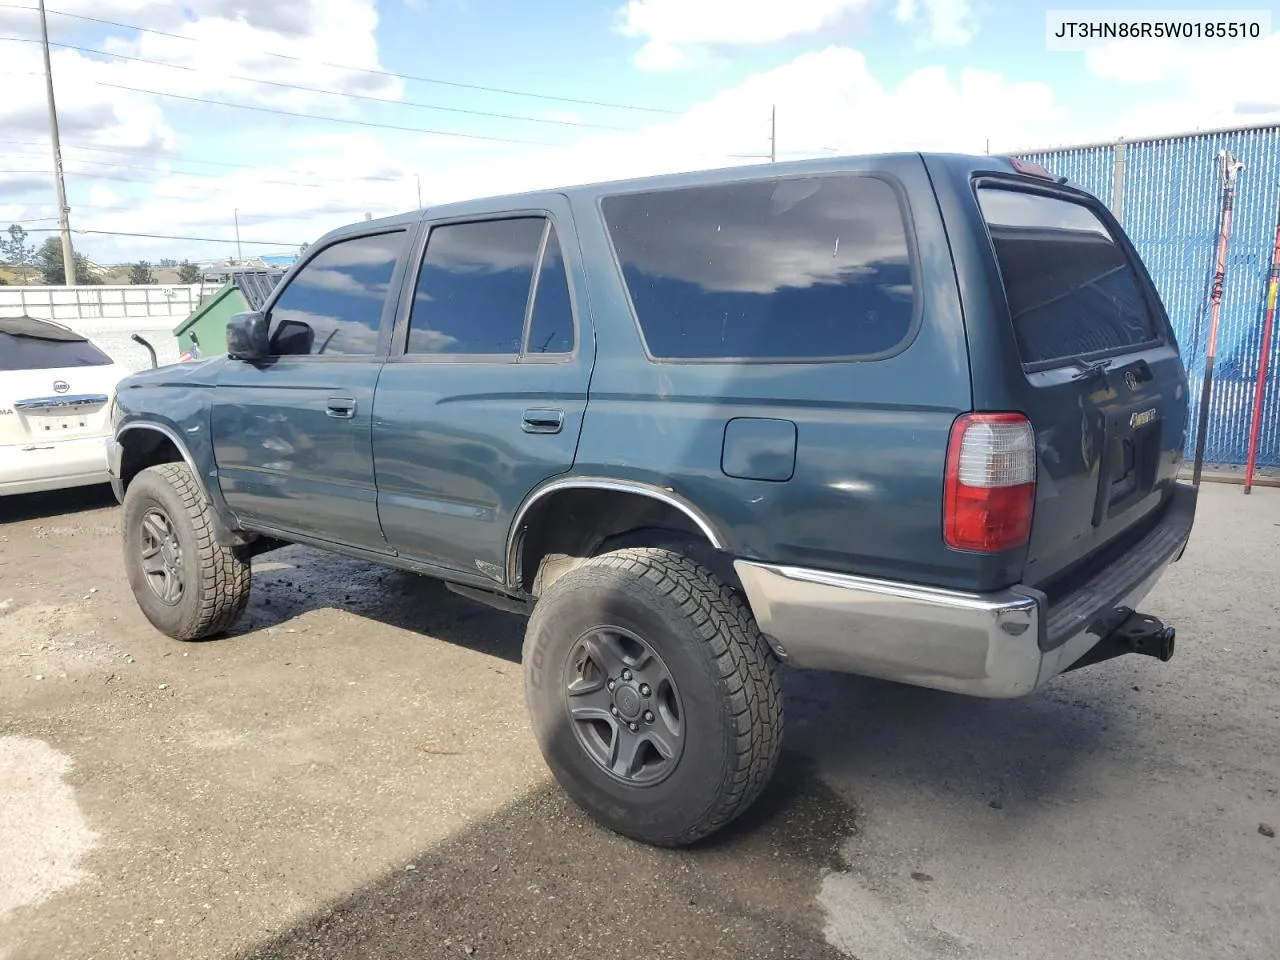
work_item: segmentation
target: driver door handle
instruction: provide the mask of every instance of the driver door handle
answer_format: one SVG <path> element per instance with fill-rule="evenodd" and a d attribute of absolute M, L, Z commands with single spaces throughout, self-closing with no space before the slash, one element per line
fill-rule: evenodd
<path fill-rule="evenodd" d="M 529 408 L 524 411 L 523 415 L 522 428 L 526 433 L 547 434 L 556 434 L 560 432 L 563 426 L 564 418 L 564 410 L 543 408 Z"/>
<path fill-rule="evenodd" d="M 340 419 L 354 419 L 357 409 L 357 404 L 355 398 L 339 397 L 330 397 L 327 402 L 326 412 L 329 417 Z"/>

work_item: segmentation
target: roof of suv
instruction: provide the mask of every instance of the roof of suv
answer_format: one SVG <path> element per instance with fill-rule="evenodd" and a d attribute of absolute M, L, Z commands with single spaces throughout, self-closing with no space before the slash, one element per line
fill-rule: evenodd
<path fill-rule="evenodd" d="M 612 193 L 662 189 L 780 177 L 837 173 L 848 169 L 852 160 L 862 167 L 869 161 L 899 159 L 905 157 L 922 157 L 970 168 L 977 164 L 985 166 L 992 172 L 1018 174 L 1010 159 L 996 156 L 950 154 L 890 153 L 826 158 L 710 169 L 612 181 L 607 181 L 527 192 L 494 195 L 438 205 L 374 220 L 361 221 L 337 228 L 321 239 L 386 227 L 407 226 L 425 218 L 451 217 L 491 211 L 495 208 L 536 209 L 545 205 L 546 198 L 561 195 L 591 200 Z"/>

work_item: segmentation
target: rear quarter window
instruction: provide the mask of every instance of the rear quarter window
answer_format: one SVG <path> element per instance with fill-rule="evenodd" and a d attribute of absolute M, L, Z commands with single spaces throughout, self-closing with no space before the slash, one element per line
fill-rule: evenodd
<path fill-rule="evenodd" d="M 1001 274 L 1017 344 L 1024 365 L 1044 364 L 1096 354 L 1120 352 L 1156 341 L 1159 337 L 1143 288 L 1127 254 L 1097 215 L 1086 204 L 1016 189 L 979 187 L 977 194 Z"/>
<path fill-rule="evenodd" d="M 914 326 L 916 294 L 906 220 L 897 192 L 887 181 L 867 176 L 846 174 L 803 178 L 761 180 L 609 196 L 601 200 L 604 219 L 650 356 L 675 360 L 804 360 L 867 358 L 892 352 L 908 338 Z"/>

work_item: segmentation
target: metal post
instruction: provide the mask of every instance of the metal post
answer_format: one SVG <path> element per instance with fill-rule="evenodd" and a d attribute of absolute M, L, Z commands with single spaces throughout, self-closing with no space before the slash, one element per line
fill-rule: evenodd
<path fill-rule="evenodd" d="M 238 209 L 235 209 L 233 213 L 235 222 L 235 227 L 237 251 L 237 266 L 242 260 L 241 244 L 238 220 Z"/>
<path fill-rule="evenodd" d="M 1223 204 L 1211 298 L 1210 324 L 1207 344 L 1205 369 L 1199 413 L 1193 472 L 1193 486 L 1198 489 L 1201 480 L 1211 399 L 1217 335 L 1224 287 L 1227 248 L 1231 230 L 1236 176 L 1243 167 L 1229 151 L 1221 151 L 1218 158 L 1220 175 L 1223 186 Z"/>
<path fill-rule="evenodd" d="M 44 0 L 39 0 L 38 6 L 42 38 L 42 48 L 45 71 L 47 98 L 59 215 L 62 251 L 64 263 L 64 285 L 75 286 L 76 274 L 69 219 L 69 208 L 66 197 L 55 96 L 52 75 L 45 5 Z"/>
<path fill-rule="evenodd" d="M 415 179 L 417 187 L 417 204 L 418 210 L 422 208 L 421 186 L 420 175 L 415 173 Z"/>
<path fill-rule="evenodd" d="M 776 104 L 772 106 L 771 115 L 770 154 L 770 162 L 776 162 Z"/>
<path fill-rule="evenodd" d="M 1280 221 L 1278 221 L 1268 286 L 1262 336 L 1246 466 L 1244 489 L 1245 494 L 1251 494 L 1256 463 L 1269 358 L 1277 301 L 1277 294 L 1280 287 Z"/>
<path fill-rule="evenodd" d="M 1112 195 L 1110 207 L 1114 217 L 1123 224 L 1124 218 L 1124 204 L 1127 144 L 1123 138 L 1119 138 L 1113 149 L 1113 172 Z"/>

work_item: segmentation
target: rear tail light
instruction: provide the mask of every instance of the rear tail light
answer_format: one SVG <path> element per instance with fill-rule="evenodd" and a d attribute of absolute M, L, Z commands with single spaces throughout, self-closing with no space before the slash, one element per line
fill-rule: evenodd
<path fill-rule="evenodd" d="M 1024 546 L 1029 540 L 1035 499 L 1036 453 L 1034 429 L 1022 414 L 992 414 L 974 413 L 960 416 L 952 426 L 947 457 L 944 500 L 944 538 L 949 547 L 961 550 L 992 553 Z"/>

